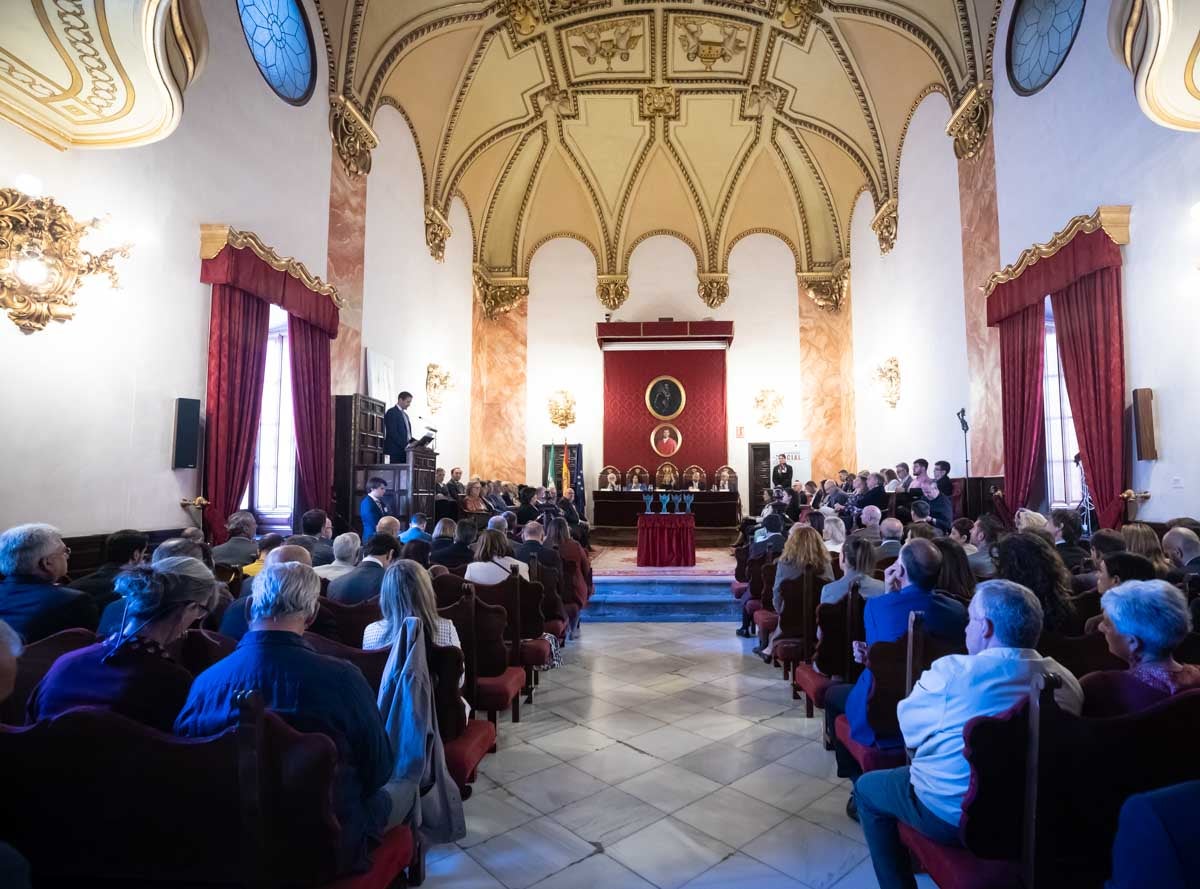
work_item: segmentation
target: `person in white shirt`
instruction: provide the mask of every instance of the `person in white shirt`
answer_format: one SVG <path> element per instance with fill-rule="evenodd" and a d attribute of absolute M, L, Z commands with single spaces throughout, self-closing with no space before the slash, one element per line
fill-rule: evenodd
<path fill-rule="evenodd" d="M 480 533 L 475 545 L 475 559 L 466 567 L 465 580 L 472 583 L 491 585 L 502 583 L 510 576 L 512 567 L 516 567 L 524 579 L 529 580 L 527 564 L 513 557 L 506 535 L 497 530 L 487 529 Z"/>
<path fill-rule="evenodd" d="M 354 569 L 361 542 L 359 535 L 353 532 L 347 532 L 336 537 L 332 544 L 334 562 L 314 568 L 314 572 L 320 577 L 333 581 Z"/>
<path fill-rule="evenodd" d="M 916 750 L 910 766 L 869 772 L 859 778 L 854 791 L 858 814 L 881 889 L 915 889 L 915 881 L 908 851 L 899 838 L 898 823 L 903 821 L 939 844 L 958 846 L 962 802 L 970 782 L 970 767 L 963 754 L 965 724 L 974 717 L 999 715 L 1028 695 L 1034 676 L 1055 673 L 1063 682 L 1054 695 L 1061 709 L 1074 714 L 1082 712 L 1083 692 L 1075 677 L 1053 659 L 1042 657 L 1034 648 L 1042 631 L 1043 611 L 1037 598 L 1028 588 L 1010 581 L 994 580 L 979 584 L 970 604 L 966 635 L 967 655 L 952 655 L 938 659 L 924 672 L 908 698 L 898 705 L 897 712 L 906 747 Z"/>

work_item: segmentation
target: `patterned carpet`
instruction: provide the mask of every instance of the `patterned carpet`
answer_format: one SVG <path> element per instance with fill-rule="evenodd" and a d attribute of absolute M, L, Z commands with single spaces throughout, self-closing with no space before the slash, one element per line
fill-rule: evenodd
<path fill-rule="evenodd" d="M 661 568 L 637 567 L 636 547 L 596 547 L 591 559 L 594 576 L 734 576 L 735 560 L 728 547 L 710 548 L 698 548 L 696 554 L 696 565 L 692 567 L 665 567 Z"/>

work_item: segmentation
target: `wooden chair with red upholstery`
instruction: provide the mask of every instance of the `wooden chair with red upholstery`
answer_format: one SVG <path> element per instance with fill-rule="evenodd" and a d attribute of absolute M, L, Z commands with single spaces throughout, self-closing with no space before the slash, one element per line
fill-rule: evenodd
<path fill-rule="evenodd" d="M 378 694 L 387 662 L 391 652 L 391 647 L 368 649 L 346 645 L 311 632 L 305 632 L 304 638 L 314 650 L 321 654 L 350 662 L 359 668 L 375 693 Z"/>
<path fill-rule="evenodd" d="M 1065 636 L 1044 631 L 1038 642 L 1037 650 L 1044 656 L 1054 658 L 1075 676 L 1081 678 L 1089 673 L 1104 670 L 1124 670 L 1128 665 L 1109 651 L 1105 636 L 1098 632 L 1080 636 Z"/>
<path fill-rule="evenodd" d="M 465 579 L 465 574 L 468 566 L 464 563 L 463 565 L 453 566 L 448 569 L 451 574 L 454 574 Z"/>
<path fill-rule="evenodd" d="M 443 742 L 445 759 L 449 771 L 456 783 L 464 800 L 470 797 L 478 766 L 486 754 L 496 746 L 496 726 L 485 720 L 469 719 L 466 714 L 459 684 L 459 677 L 464 675 L 465 653 L 460 649 L 450 646 L 433 646 L 430 651 L 430 671 L 433 682 L 439 732 Z"/>
<path fill-rule="evenodd" d="M 392 828 L 372 852 L 369 871 L 342 877 L 341 826 L 333 808 L 339 756 L 333 740 L 323 734 L 297 732 L 274 713 L 265 713 L 256 693 L 242 696 L 238 725 L 204 739 L 186 739 L 162 733 L 104 709 L 80 708 L 24 728 L 0 727 L 0 779 L 5 789 L 5 805 L 0 808 L 0 834 L 29 860 L 40 886 L 142 889 L 308 886 L 326 889 L 386 889 L 402 884 L 406 867 L 409 885 L 419 885 L 423 878 L 420 851 L 408 826 Z M 221 848 L 214 825 L 232 826 L 234 839 Z"/>
<path fill-rule="evenodd" d="M 562 572 L 557 568 L 549 566 L 535 559 L 530 566 L 530 579 L 542 584 L 543 596 L 541 607 L 544 619 L 544 631 L 556 636 L 560 645 L 565 645 L 569 623 L 568 614 L 560 594 Z"/>
<path fill-rule="evenodd" d="M 559 592 L 569 619 L 568 635 L 578 635 L 580 616 L 587 604 L 586 583 L 582 581 L 582 575 L 578 563 L 572 559 L 563 558 Z"/>
<path fill-rule="evenodd" d="M 790 680 L 797 666 L 811 659 L 817 644 L 817 610 L 824 581 L 811 572 L 806 572 L 803 576 L 783 581 L 780 586 L 780 594 L 784 609 L 778 616 L 780 635 L 772 650 L 774 660 L 782 666 L 784 680 Z"/>
<path fill-rule="evenodd" d="M 760 647 L 765 647 L 770 635 L 776 628 L 779 622 L 779 614 L 775 611 L 774 598 L 774 583 L 777 571 L 777 561 L 768 561 L 762 567 L 760 573 L 761 578 L 760 607 L 753 614 L 753 619 L 757 632 Z"/>
<path fill-rule="evenodd" d="M 94 632 L 84 629 L 67 629 L 27 645 L 17 662 L 17 672 L 12 693 L 0 706 L 0 723 L 11 725 L 23 725 L 26 717 L 26 706 L 33 691 L 59 657 L 67 653 L 97 643 L 97 637 Z"/>
<path fill-rule="evenodd" d="M 735 557 L 735 568 L 734 579 L 731 583 L 731 592 L 734 598 L 741 599 L 748 590 L 749 585 L 748 564 L 749 544 L 733 548 L 733 553 Z"/>
<path fill-rule="evenodd" d="M 189 629 L 171 648 L 171 654 L 179 664 L 189 670 L 193 675 L 197 675 L 228 655 L 237 647 L 237 640 L 207 629 Z"/>
<path fill-rule="evenodd" d="M 751 616 L 763 606 L 761 598 L 763 589 L 762 576 L 762 570 L 769 557 L 769 553 L 764 555 L 749 559 L 747 565 L 748 586 L 743 599 L 743 607 L 746 614 Z"/>
<path fill-rule="evenodd" d="M 319 614 L 310 631 L 333 639 L 345 645 L 361 647 L 364 631 L 368 625 L 382 619 L 378 596 L 366 601 L 351 605 L 344 604 L 327 598 L 319 600 Z M 330 618 L 337 629 L 332 633 L 317 627 L 323 627 Z"/>
<path fill-rule="evenodd" d="M 512 642 L 505 639 L 508 617 L 506 609 L 499 605 L 490 605 L 474 596 L 474 642 L 476 658 L 476 672 L 473 695 L 468 697 L 473 709 L 485 712 L 493 725 L 497 724 L 497 714 L 502 709 L 511 708 L 512 723 L 520 722 L 520 697 L 525 681 L 525 669 L 513 662 L 516 656 Z"/>
<path fill-rule="evenodd" d="M 464 578 L 456 574 L 446 572 L 432 578 L 432 584 L 439 609 L 453 605 L 462 596 L 468 585 Z"/>
<path fill-rule="evenodd" d="M 865 602 L 860 594 L 861 582 L 853 581 L 846 597 L 839 602 L 819 605 L 816 609 L 816 626 L 820 630 L 812 650 L 811 661 L 796 661 L 793 670 L 793 700 L 804 694 L 806 715 L 810 719 L 814 714 L 814 707 L 824 709 L 825 694 L 829 687 L 838 682 L 854 682 L 860 669 L 853 657 L 851 641 L 863 637 L 863 616 Z"/>
<path fill-rule="evenodd" d="M 523 690 L 527 697 L 527 703 L 532 701 L 534 668 L 549 666 L 552 662 L 552 653 L 548 642 L 541 638 L 545 626 L 541 610 L 542 586 L 522 579 L 517 568 L 513 567 L 508 578 L 500 584 L 472 584 L 478 601 L 504 608 L 507 618 L 505 637 L 510 647 L 509 665 L 522 668 L 526 679 Z"/>

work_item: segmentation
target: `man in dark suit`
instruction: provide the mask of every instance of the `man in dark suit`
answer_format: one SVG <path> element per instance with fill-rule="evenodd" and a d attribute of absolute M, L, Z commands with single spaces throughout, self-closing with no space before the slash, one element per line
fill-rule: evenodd
<path fill-rule="evenodd" d="M 582 519 L 574 504 L 575 492 L 573 488 L 567 487 L 562 496 L 558 501 L 557 505 L 563 516 L 567 521 L 572 534 L 585 549 L 590 549 L 589 535 L 590 527 L 588 523 Z"/>
<path fill-rule="evenodd" d="M 786 461 L 786 455 L 782 453 L 778 455 L 778 463 L 772 470 L 772 486 L 787 489 L 791 488 L 793 477 L 793 469 Z"/>
<path fill-rule="evenodd" d="M 1200 574 L 1200 537 L 1190 528 L 1182 526 L 1176 526 L 1168 531 L 1164 536 L 1162 545 L 1165 553 L 1171 560 L 1175 567 L 1185 574 Z"/>
<path fill-rule="evenodd" d="M 902 540 L 904 533 L 904 524 L 895 518 L 888 518 L 881 521 L 879 527 L 880 542 L 876 549 L 876 560 L 888 557 L 898 557 L 902 546 Z"/>
<path fill-rule="evenodd" d="M 28 524 L 12 527 L 0 535 L 0 573 L 5 579 L 0 585 L 0 620 L 6 621 L 27 645 L 65 629 L 80 628 L 95 630 L 99 616 L 95 605 L 88 595 L 70 588 L 56 585 L 57 581 L 67 576 L 70 551 L 56 528 L 45 524 Z"/>
<path fill-rule="evenodd" d="M 748 558 L 752 559 L 760 557 L 769 553 L 778 553 L 782 551 L 786 541 L 782 533 L 783 525 L 782 517 L 777 513 L 772 513 L 764 518 L 762 522 L 762 528 L 767 533 L 760 538 L 751 543 Z"/>
<path fill-rule="evenodd" d="M 332 531 L 332 523 L 323 509 L 313 509 L 304 513 L 301 518 L 301 534 L 289 538 L 289 542 L 303 546 L 311 554 L 313 567 L 331 564 L 334 560 L 331 541 Z"/>
<path fill-rule="evenodd" d="M 930 476 L 926 474 L 919 477 L 917 486 L 928 504 L 930 520 L 940 529 L 943 534 L 948 533 L 953 522 L 953 508 L 949 497 L 941 493 L 935 480 Z M 914 519 L 917 513 L 914 509 Z"/>
<path fill-rule="evenodd" d="M 412 439 L 411 424 L 406 411 L 414 398 L 410 392 L 402 391 L 398 396 L 396 404 L 387 410 L 384 420 L 385 434 L 383 450 L 392 463 L 407 463 L 406 447 Z"/>
<path fill-rule="evenodd" d="M 876 472 L 868 474 L 867 489 L 859 497 L 856 505 L 860 510 L 870 506 L 876 506 L 881 512 L 887 507 L 888 497 L 885 489 L 883 476 Z"/>
<path fill-rule="evenodd" d="M 473 560 L 474 554 L 472 546 L 477 536 L 477 529 L 471 521 L 463 521 L 456 524 L 454 537 L 450 538 L 434 538 L 431 548 L 430 559 L 430 564 L 438 564 L 450 568 L 468 564 Z"/>
<path fill-rule="evenodd" d="M 375 534 L 378 521 L 386 515 L 390 514 L 390 510 L 384 500 L 387 485 L 384 479 L 377 477 L 371 477 L 367 482 L 367 493 L 360 504 L 360 517 L 363 527 L 362 536 L 365 541 Z"/>
<path fill-rule="evenodd" d="M 465 495 L 465 487 L 462 481 L 463 470 L 459 467 L 453 467 L 450 473 L 450 479 L 446 484 L 447 495 L 456 501 L 460 497 Z"/>
<path fill-rule="evenodd" d="M 949 498 L 953 497 L 953 484 L 949 475 L 951 468 L 951 464 L 947 461 L 943 460 L 935 461 L 933 472 L 933 476 L 937 484 L 939 491 L 945 496 Z"/>
<path fill-rule="evenodd" d="M 222 564 L 234 567 L 243 567 L 255 561 L 258 557 L 258 548 L 256 540 L 257 530 L 255 515 L 247 510 L 240 510 L 227 517 L 226 527 L 229 537 L 226 542 L 214 547 L 212 551 L 212 557 L 215 564 Z"/>
<path fill-rule="evenodd" d="M 72 588 L 90 595 L 99 613 L 109 604 L 119 598 L 114 588 L 117 575 L 123 570 L 137 566 L 141 563 L 149 544 L 147 535 L 137 530 L 121 530 L 107 536 L 104 546 L 105 563 L 95 572 L 73 582 Z"/>
<path fill-rule="evenodd" d="M 1200 801 L 1200 781 L 1190 781 L 1130 796 L 1121 807 L 1118 829 L 1112 849 L 1113 861 L 1111 882 L 1105 884 L 1111 889 L 1134 889 L 1138 887 L 1183 887 L 1193 885 L 1200 868 L 1200 824 L 1194 816 Z"/>
<path fill-rule="evenodd" d="M 515 557 L 527 564 L 532 565 L 535 559 L 545 566 L 561 571 L 561 557 L 555 549 L 544 545 L 545 528 L 539 521 L 530 521 L 524 527 L 523 542 L 515 551 Z"/>
<path fill-rule="evenodd" d="M 362 562 L 353 570 L 331 582 L 328 589 L 328 598 L 343 604 L 357 604 L 379 596 L 384 573 L 392 561 L 400 557 L 401 549 L 399 541 L 390 535 L 376 534 L 366 542 Z"/>
<path fill-rule="evenodd" d="M 1074 510 L 1058 508 L 1051 511 L 1048 529 L 1054 536 L 1056 549 L 1069 570 L 1074 573 L 1089 556 L 1089 551 L 1080 545 L 1080 539 L 1082 535 L 1082 523 L 1079 513 Z"/>

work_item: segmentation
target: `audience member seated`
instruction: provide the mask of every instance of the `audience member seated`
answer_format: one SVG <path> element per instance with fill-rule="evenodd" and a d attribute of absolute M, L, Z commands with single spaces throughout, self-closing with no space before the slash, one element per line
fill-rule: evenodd
<path fill-rule="evenodd" d="M 1045 622 L 1044 630 L 1061 635 L 1076 635 L 1082 631 L 1071 598 L 1072 594 L 1071 579 L 1065 565 L 1054 548 L 1043 535 L 1036 532 L 1026 531 L 1005 535 L 996 546 L 997 560 L 997 576 L 1018 583 L 1033 591 L 1041 604 Z"/>
<path fill-rule="evenodd" d="M 513 513 L 507 513 L 500 515 L 494 515 L 489 518 L 486 527 L 489 530 L 496 530 L 507 534 L 509 527 L 507 516 Z"/>
<path fill-rule="evenodd" d="M 1053 673 L 1063 680 L 1054 697 L 1063 711 L 1079 714 L 1084 695 L 1076 679 L 1053 659 L 1042 657 L 1035 649 L 1044 622 L 1040 604 L 1032 592 L 1016 583 L 996 579 L 980 584 L 971 603 L 966 634 L 967 654 L 940 657 L 921 677 L 897 711 L 904 745 L 915 752 L 909 766 L 866 773 L 859 778 L 853 791 L 859 817 L 880 888 L 916 887 L 909 852 L 899 838 L 898 822 L 907 824 L 938 843 L 958 847 L 962 803 L 970 783 L 970 767 L 963 753 L 964 727 L 972 718 L 1002 714 L 1028 694 L 1034 677 Z"/>
<path fill-rule="evenodd" d="M 398 517 L 391 515 L 382 517 L 377 524 L 375 533 L 389 536 L 400 542 L 401 523 Z"/>
<path fill-rule="evenodd" d="M 948 537 L 939 537 L 932 541 L 942 554 L 942 565 L 937 582 L 936 589 L 961 599 L 971 599 L 976 588 L 976 581 L 969 564 L 968 557 L 960 544 Z"/>
<path fill-rule="evenodd" d="M 110 604 L 120 596 L 113 588 L 117 577 L 123 570 L 139 566 L 147 552 L 149 544 L 148 535 L 136 530 L 121 530 L 107 536 L 104 545 L 104 563 L 96 572 L 72 582 L 72 588 L 88 594 L 92 599 L 99 614 Z"/>
<path fill-rule="evenodd" d="M 962 604 L 934 591 L 941 567 L 941 554 L 931 541 L 914 540 L 904 546 L 898 560 L 885 571 L 885 593 L 867 600 L 864 615 L 865 640 L 852 640 L 855 661 L 864 664 L 868 647 L 877 642 L 898 640 L 907 633 L 910 611 L 925 612 L 925 627 L 930 634 L 945 639 L 959 639 L 967 620 L 967 612 Z M 859 764 L 842 743 L 836 740 L 835 723 L 837 716 L 846 713 L 852 738 L 859 744 L 898 747 L 900 738 L 878 737 L 867 720 L 867 700 L 874 682 L 871 670 L 867 667 L 853 685 L 845 683 L 830 686 L 825 695 L 825 728 L 828 738 L 834 742 L 839 776 L 856 782 L 862 772 Z M 847 810 L 852 812 L 852 796 Z"/>
<path fill-rule="evenodd" d="M 782 614 L 785 605 L 781 590 L 783 582 L 814 574 L 822 583 L 832 582 L 833 578 L 830 566 L 830 555 L 820 533 L 811 527 L 797 524 L 792 526 L 780 557 L 776 564 L 776 571 L 772 594 L 772 600 L 777 613 Z M 770 663 L 774 643 L 783 633 L 777 625 L 765 645 L 756 647 L 754 651 L 762 656 L 765 662 Z"/>
<path fill-rule="evenodd" d="M 360 504 L 359 513 L 363 529 L 362 533 L 363 539 L 369 539 L 378 532 L 377 525 L 380 519 L 389 514 L 390 510 L 384 498 L 387 485 L 385 480 L 379 477 L 372 477 L 367 480 L 367 492 Z"/>
<path fill-rule="evenodd" d="M 335 537 L 332 543 L 333 562 L 313 568 L 318 576 L 331 582 L 347 574 L 356 567 L 359 549 L 361 545 L 359 535 L 353 532 L 348 532 Z"/>
<path fill-rule="evenodd" d="M 1048 520 L 1041 514 L 1036 511 L 1021 506 L 1016 512 L 1014 518 L 1014 524 L 1017 531 L 1048 531 Z"/>
<path fill-rule="evenodd" d="M 510 577 L 512 567 L 517 567 L 522 577 L 528 580 L 528 565 L 511 556 L 512 550 L 506 535 L 499 531 L 489 529 L 481 532 L 475 544 L 473 560 L 467 565 L 465 579 L 469 582 L 480 584 L 493 585 L 502 583 Z"/>
<path fill-rule="evenodd" d="M 251 622 L 251 610 L 255 580 L 243 585 L 242 593 L 239 598 L 230 604 L 223 615 L 219 629 L 220 634 L 239 641 L 249 630 Z M 264 568 L 271 565 L 294 561 L 311 566 L 311 554 L 303 546 L 285 544 L 271 550 L 267 555 Z M 102 621 L 102 628 L 109 615 L 107 611 Z"/>
<path fill-rule="evenodd" d="M 538 520 L 540 516 L 540 512 L 534 504 L 534 498 L 537 490 L 531 488 L 526 488 L 520 492 L 520 504 L 516 512 L 516 518 L 518 523 L 523 525 L 529 522 Z"/>
<path fill-rule="evenodd" d="M 924 476 L 920 482 L 919 489 L 928 504 L 930 521 L 943 533 L 949 533 L 953 520 L 953 507 L 949 496 L 941 492 L 936 480 L 929 476 Z M 916 502 L 913 506 L 915 518 Z"/>
<path fill-rule="evenodd" d="M 431 548 L 431 544 L 427 541 L 416 539 L 404 544 L 401 550 L 400 557 L 406 559 L 414 561 L 428 569 L 430 558 Z"/>
<path fill-rule="evenodd" d="M 1156 579 L 1157 573 L 1149 559 L 1129 552 L 1121 551 L 1104 556 L 1100 561 L 1100 567 L 1097 573 L 1097 591 L 1102 595 L 1117 586 L 1128 581 L 1147 581 Z"/>
<path fill-rule="evenodd" d="M 1047 528 L 1053 536 L 1055 547 L 1070 572 L 1075 573 L 1089 556 L 1088 551 L 1080 545 L 1082 534 L 1082 522 L 1079 514 L 1075 509 L 1052 509 Z"/>
<path fill-rule="evenodd" d="M 408 617 L 418 617 L 425 626 L 427 637 L 433 645 L 463 648 L 453 621 L 438 616 L 436 599 L 428 571 L 412 560 L 398 559 L 390 565 L 384 576 L 380 597 L 381 620 L 370 624 L 365 628 L 362 643 L 363 649 L 375 649 L 391 646 L 400 632 L 404 619 Z"/>
<path fill-rule="evenodd" d="M 489 514 L 493 511 L 491 506 L 482 498 L 482 484 L 478 481 L 470 481 L 466 487 L 466 492 L 463 499 L 462 504 L 464 510 L 469 513 L 478 513 Z"/>
<path fill-rule="evenodd" d="M 324 732 L 338 748 L 338 790 L 333 804 L 342 828 L 342 870 L 362 870 L 368 863 L 368 838 L 380 835 L 390 813 L 390 798 L 380 790 L 391 776 L 395 759 L 370 687 L 358 668 L 346 661 L 316 653 L 301 637 L 318 611 L 320 581 L 311 567 L 288 561 L 266 567 L 254 586 L 250 629 L 233 652 L 196 677 L 186 703 L 175 724 L 176 733 L 189 737 L 211 736 L 239 723 L 236 697 L 245 690 L 258 690 L 266 707 L 300 732 Z"/>
<path fill-rule="evenodd" d="M 830 513 L 836 510 L 839 506 L 844 507 L 848 502 L 848 496 L 833 480 L 826 480 L 824 491 L 825 496 L 821 499 L 820 508 Z"/>
<path fill-rule="evenodd" d="M 912 481 L 909 465 L 903 461 L 895 465 L 895 478 L 894 482 L 890 482 L 885 486 L 885 490 L 890 493 L 895 492 L 906 492 Z"/>
<path fill-rule="evenodd" d="M 906 543 L 918 539 L 931 541 L 939 536 L 938 528 L 933 523 L 928 521 L 916 520 L 917 512 L 916 507 L 928 505 L 923 501 L 915 501 L 913 505 L 914 521 L 907 526 L 905 533 Z"/>
<path fill-rule="evenodd" d="M 262 570 L 267 556 L 270 551 L 284 544 L 284 539 L 280 534 L 270 533 L 259 539 L 257 558 L 248 564 L 243 566 L 242 570 L 244 577 L 254 577 Z"/>
<path fill-rule="evenodd" d="M 57 528 L 44 524 L 26 524 L 13 527 L 0 534 L 0 575 L 5 579 L 0 584 L 0 618 L 19 634 L 26 645 L 65 629 L 74 628 L 96 629 L 99 613 L 90 596 L 66 586 L 56 585 L 67 576 L 70 551 Z"/>
<path fill-rule="evenodd" d="M 427 522 L 427 517 L 422 513 L 414 513 L 410 519 L 409 528 L 399 535 L 399 540 L 402 544 L 406 544 L 414 540 L 422 540 L 428 543 L 432 543 L 432 536 L 425 530 Z"/>
<path fill-rule="evenodd" d="M 1128 797 L 1122 806 L 1112 852 L 1112 873 L 1106 889 L 1186 889 L 1193 886 L 1200 871 L 1200 821 L 1194 816 L 1200 805 L 1200 781 L 1189 781 Z"/>
<path fill-rule="evenodd" d="M 970 518 L 960 517 L 952 523 L 948 536 L 962 547 L 968 558 L 975 554 L 978 550 L 971 540 L 974 523 Z"/>
<path fill-rule="evenodd" d="M 446 471 L 442 466 L 435 469 L 435 482 L 434 486 L 435 500 L 451 500 L 448 494 L 446 483 Z"/>
<path fill-rule="evenodd" d="M 871 507 L 881 510 L 886 506 L 888 501 L 887 492 L 884 485 L 884 478 L 880 472 L 868 473 L 865 483 L 865 488 L 859 498 L 857 505 L 861 511 Z"/>
<path fill-rule="evenodd" d="M 1162 546 L 1165 554 L 1170 560 L 1176 570 L 1184 574 L 1200 574 L 1200 537 L 1191 529 L 1179 526 L 1171 529 L 1164 535 Z"/>
<path fill-rule="evenodd" d="M 923 458 L 916 458 L 912 464 L 912 477 L 905 489 L 910 493 L 919 494 L 925 479 L 929 477 L 928 471 L 929 465 L 927 460 Z"/>
<path fill-rule="evenodd" d="M 442 565 L 448 568 L 466 565 L 474 558 L 473 546 L 478 533 L 473 523 L 466 521 L 454 525 L 452 538 L 436 537 L 429 557 L 431 563 Z M 489 528 L 494 519 L 501 518 L 494 515 L 489 521 Z"/>
<path fill-rule="evenodd" d="M 446 490 L 449 497 L 457 502 L 457 498 L 465 493 L 465 488 L 462 481 L 463 470 L 459 467 L 453 467 L 450 473 L 450 480 L 446 482 Z"/>
<path fill-rule="evenodd" d="M 155 548 L 151 561 L 155 564 L 169 558 L 191 558 L 202 562 L 211 572 L 214 567 L 206 558 L 209 551 L 206 545 L 181 537 L 166 539 Z M 119 597 L 107 605 L 101 614 L 96 632 L 99 637 L 106 638 L 120 631 L 124 627 L 126 606 L 123 598 Z M 230 595 L 224 584 L 218 582 L 218 600 L 213 609 L 219 606 L 222 600 L 229 601 Z"/>
<path fill-rule="evenodd" d="M 377 534 L 368 540 L 363 550 L 363 558 L 358 566 L 330 583 L 327 592 L 329 598 L 340 603 L 350 605 L 361 603 L 378 596 L 385 571 L 394 559 L 400 558 L 401 548 L 396 538 L 386 534 Z"/>
<path fill-rule="evenodd" d="M 910 504 L 911 521 L 909 524 L 910 527 L 915 524 L 933 524 L 929 502 L 925 500 L 915 500 Z M 920 485 L 914 486 L 914 491 L 920 491 Z"/>
<path fill-rule="evenodd" d="M 561 571 L 561 557 L 557 550 L 545 545 L 545 528 L 538 522 L 528 522 L 524 528 L 523 533 L 523 542 L 516 548 L 515 557 L 531 567 L 535 559 L 543 565 Z"/>
<path fill-rule="evenodd" d="M 877 560 L 890 557 L 897 558 L 901 549 L 905 530 L 902 522 L 895 518 L 888 518 L 881 521 L 879 529 L 880 541 L 876 549 L 876 556 Z"/>
<path fill-rule="evenodd" d="M 212 555 L 215 563 L 238 567 L 242 567 L 255 561 L 258 556 L 258 548 L 255 542 L 257 531 L 256 519 L 252 512 L 243 510 L 235 512 L 227 519 L 225 528 L 229 536 L 227 541 L 213 548 Z"/>
<path fill-rule="evenodd" d="M 782 552 L 785 542 L 782 532 L 783 526 L 783 520 L 780 515 L 773 513 L 766 516 L 762 521 L 761 528 L 755 532 L 755 540 L 751 543 L 748 555 L 750 559 L 760 558 L 771 553 L 777 554 Z"/>
<path fill-rule="evenodd" d="M 501 482 L 497 481 L 492 481 L 487 484 L 485 494 L 485 500 L 493 512 L 498 513 L 502 513 L 507 510 L 509 505 L 506 501 L 503 494 Z"/>
<path fill-rule="evenodd" d="M 826 548 L 830 553 L 840 553 L 843 546 L 846 541 L 846 528 L 842 518 L 835 516 L 825 518 L 823 530 L 821 534 Z"/>
<path fill-rule="evenodd" d="M 117 588 L 123 598 L 125 617 L 121 631 L 104 641 L 60 656 L 31 695 L 28 705 L 28 722 L 49 718 L 74 707 L 89 706 L 105 708 L 169 733 L 188 696 L 193 674 L 173 661 L 167 651 L 196 621 L 204 618 L 219 600 L 218 585 L 209 569 L 195 558 L 170 557 L 150 565 L 130 568 L 117 577 Z"/>
<path fill-rule="evenodd" d="M 995 548 L 1005 528 L 995 515 L 985 514 L 975 520 L 971 534 L 971 542 L 977 549 L 976 553 L 968 557 L 969 565 L 978 580 L 990 579 L 996 575 Z"/>
<path fill-rule="evenodd" d="M 878 546 L 882 541 L 880 525 L 882 520 L 882 513 L 880 507 L 873 505 L 865 507 L 859 517 L 862 527 L 853 532 L 852 536 L 866 539 L 873 545 Z"/>
<path fill-rule="evenodd" d="M 1096 672 L 1084 678 L 1084 689 L 1090 696 L 1085 704 L 1085 715 L 1100 717 L 1117 715 L 1150 705 L 1166 697 L 1200 687 L 1200 666 L 1178 663 L 1172 654 L 1193 628 L 1185 597 L 1179 589 L 1164 580 L 1152 579 L 1141 581 L 1126 581 L 1106 591 L 1101 600 L 1103 615 L 1099 627 L 1112 654 L 1129 664 L 1129 669 L 1123 674 L 1146 688 L 1114 694 L 1094 694 L 1093 690 L 1107 685 L 1115 671 Z"/>
<path fill-rule="evenodd" d="M 590 549 L 590 525 L 582 518 L 575 505 L 575 491 L 569 487 L 557 503 L 563 517 L 567 522 L 573 535 L 585 549 Z"/>
<path fill-rule="evenodd" d="M 334 559 L 331 545 L 332 523 L 325 511 L 321 509 L 313 509 L 305 512 L 301 518 L 301 534 L 289 538 L 287 542 L 303 546 L 313 556 L 313 566 L 329 565 Z"/>
<path fill-rule="evenodd" d="M 181 529 L 179 537 L 200 544 L 207 544 L 203 529 L 196 527 L 188 527 Z"/>
<path fill-rule="evenodd" d="M 560 517 L 551 520 L 546 526 L 545 545 L 555 550 L 558 554 L 561 560 L 571 560 L 576 564 L 570 581 L 573 585 L 579 602 L 586 603 L 589 596 L 588 579 L 591 575 L 590 561 L 586 551 L 572 538 L 566 521 Z"/>
<path fill-rule="evenodd" d="M 884 593 L 884 583 L 873 576 L 877 559 L 877 551 L 868 538 L 852 536 L 843 546 L 839 555 L 843 576 L 825 584 L 821 591 L 820 602 L 824 604 L 834 603 L 842 600 L 849 591 L 851 584 L 858 580 L 860 587 L 860 593 L 865 600 Z"/>

